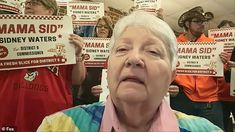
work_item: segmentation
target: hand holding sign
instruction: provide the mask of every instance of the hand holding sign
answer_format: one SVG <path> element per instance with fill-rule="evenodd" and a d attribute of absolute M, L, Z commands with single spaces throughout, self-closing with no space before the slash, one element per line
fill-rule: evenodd
<path fill-rule="evenodd" d="M 84 42 L 83 38 L 75 34 L 71 34 L 69 38 L 70 42 L 74 44 L 75 46 L 76 51 L 74 52 L 76 52 L 76 56 L 79 57 L 80 57 L 82 53 L 82 49 L 84 44 Z"/>

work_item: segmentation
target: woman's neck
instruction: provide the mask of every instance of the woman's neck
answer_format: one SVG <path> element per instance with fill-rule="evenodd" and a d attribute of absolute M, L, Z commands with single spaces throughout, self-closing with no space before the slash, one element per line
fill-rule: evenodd
<path fill-rule="evenodd" d="M 156 113 L 157 109 L 157 106 L 150 108 L 147 106 L 143 107 L 142 105 L 134 105 L 128 104 L 124 104 L 120 106 L 123 107 L 119 109 L 117 115 L 119 119 L 122 126 L 128 131 L 136 131 L 147 132 L 151 126 L 153 118 Z"/>

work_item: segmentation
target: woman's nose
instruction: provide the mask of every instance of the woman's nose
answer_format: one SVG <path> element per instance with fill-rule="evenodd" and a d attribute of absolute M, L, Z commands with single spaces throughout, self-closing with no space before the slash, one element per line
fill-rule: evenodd
<path fill-rule="evenodd" d="M 144 67 L 145 65 L 143 60 L 141 56 L 138 52 L 132 52 L 128 57 L 125 63 L 126 66 L 129 67 Z"/>

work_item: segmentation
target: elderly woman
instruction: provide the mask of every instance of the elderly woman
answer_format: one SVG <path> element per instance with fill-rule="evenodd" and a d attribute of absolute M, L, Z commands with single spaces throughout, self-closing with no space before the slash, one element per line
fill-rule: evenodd
<path fill-rule="evenodd" d="M 112 132 L 116 131 L 125 132 L 130 131 L 134 132 L 136 131 L 145 132 L 149 131 L 153 132 L 166 131 L 218 131 L 221 129 L 214 125 L 207 120 L 203 118 L 192 116 L 188 116 L 182 113 L 172 111 L 163 98 L 166 93 L 171 82 L 174 80 L 177 57 L 176 53 L 177 49 L 177 45 L 175 36 L 172 30 L 165 22 L 154 16 L 141 11 L 137 11 L 121 19 L 116 25 L 114 29 L 114 33 L 111 39 L 110 54 L 108 62 L 108 84 L 110 91 L 110 95 L 105 103 L 96 103 L 86 106 L 80 106 L 54 114 L 45 118 L 38 130 L 39 131 L 91 131 Z"/>

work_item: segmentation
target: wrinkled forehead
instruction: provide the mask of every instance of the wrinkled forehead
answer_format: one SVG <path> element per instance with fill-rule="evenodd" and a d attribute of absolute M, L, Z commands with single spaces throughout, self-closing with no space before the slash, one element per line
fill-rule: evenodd
<path fill-rule="evenodd" d="M 153 44 L 158 44 L 161 40 L 161 42 L 165 48 L 166 46 L 166 39 L 164 35 L 160 32 L 155 32 L 151 29 L 150 28 L 143 25 L 129 25 L 131 26 L 127 26 L 119 35 L 116 39 L 114 45 L 120 44 L 117 42 L 124 41 L 128 43 L 132 43 L 131 42 L 138 39 L 139 40 L 138 38 L 142 36 L 140 36 L 140 32 L 143 37 L 144 35 L 144 38 L 139 41 L 141 41 L 143 42 L 142 46 Z"/>
<path fill-rule="evenodd" d="M 127 34 L 126 31 L 131 28 L 133 30 L 138 29 L 136 28 L 141 29 L 147 33 L 152 35 L 152 37 L 155 37 L 162 41 L 164 44 L 166 41 L 166 36 L 162 34 L 163 33 L 159 31 L 155 31 L 149 27 L 145 25 L 141 25 L 137 24 L 135 25 L 129 25 L 124 28 L 120 31 L 119 29 L 118 33 L 115 34 L 115 37 L 112 38 L 114 38 L 113 41 L 113 45 L 109 48 L 113 48 L 111 47 L 117 44 L 115 43 L 119 40 L 121 39 L 119 38 L 124 38 L 130 35 L 132 34 Z M 142 33 L 141 35 L 143 35 Z"/>

